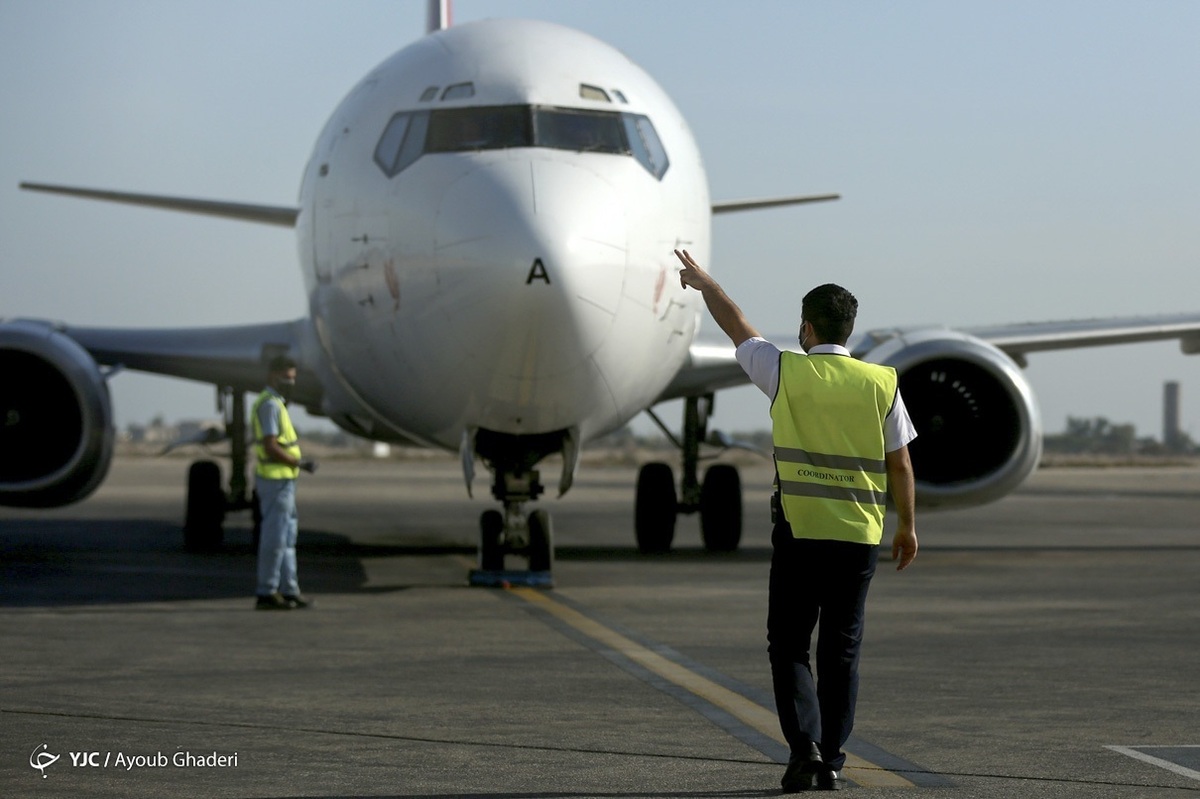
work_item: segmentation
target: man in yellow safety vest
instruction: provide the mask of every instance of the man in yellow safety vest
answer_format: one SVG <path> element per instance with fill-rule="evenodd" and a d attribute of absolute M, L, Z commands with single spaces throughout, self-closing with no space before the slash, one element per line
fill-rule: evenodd
<path fill-rule="evenodd" d="M 297 371 L 295 361 L 285 356 L 277 356 L 268 364 L 267 386 L 253 404 L 251 414 L 256 456 L 256 488 L 262 519 L 258 556 L 256 608 L 265 610 L 307 608 L 312 602 L 301 594 L 297 578 L 296 544 L 298 529 L 295 495 L 295 483 L 301 469 L 311 472 L 315 470 L 315 462 L 302 459 L 297 434 L 288 413 L 287 402 L 295 386 Z"/>
<path fill-rule="evenodd" d="M 682 264 L 680 284 L 700 291 L 713 318 L 737 347 L 736 357 L 753 382 L 772 400 L 771 414 L 778 489 L 773 500 L 773 552 L 769 586 L 768 647 L 780 726 L 792 752 L 782 783 L 784 792 L 843 788 L 844 745 L 852 730 L 858 689 L 858 670 L 867 592 L 875 569 L 889 489 L 899 520 L 892 541 L 892 557 L 902 571 L 914 560 L 918 547 L 914 517 L 914 477 L 906 445 L 917 436 L 900 395 L 895 369 L 857 361 L 845 347 L 856 317 L 857 301 L 850 292 L 831 283 L 817 287 L 803 298 L 799 345 L 805 354 L 782 351 L 759 335 L 737 306 L 686 251 L 675 251 Z M 811 637 L 819 622 L 815 677 L 810 658 Z"/>

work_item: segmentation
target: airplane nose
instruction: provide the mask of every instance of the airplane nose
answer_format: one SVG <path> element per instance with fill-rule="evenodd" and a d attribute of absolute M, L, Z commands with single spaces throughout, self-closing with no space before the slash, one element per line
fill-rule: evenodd
<path fill-rule="evenodd" d="M 620 301 L 627 257 L 627 226 L 624 208 L 611 184 L 588 168 L 547 158 L 534 160 L 505 157 L 466 172 L 445 191 L 437 212 L 434 257 L 440 293 L 447 298 L 457 298 L 448 308 L 446 334 L 458 343 L 464 360 L 486 364 L 507 383 L 495 387 L 496 399 L 521 403 L 544 391 L 551 379 L 560 384 L 569 373 L 595 371 L 588 361 L 609 334 Z"/>

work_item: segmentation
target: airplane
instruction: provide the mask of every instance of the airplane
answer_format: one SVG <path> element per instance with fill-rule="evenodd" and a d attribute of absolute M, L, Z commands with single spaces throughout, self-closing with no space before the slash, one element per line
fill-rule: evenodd
<path fill-rule="evenodd" d="M 537 467 L 547 456 L 561 455 L 560 496 L 572 487 L 583 445 L 667 400 L 684 400 L 680 481 L 666 462 L 641 466 L 634 501 L 636 543 L 644 553 L 671 549 L 678 513 L 698 513 L 706 549 L 735 551 L 741 540 L 741 485 L 736 467 L 721 462 L 698 474 L 715 392 L 748 382 L 729 347 L 697 339 L 703 309 L 698 293 L 681 289 L 673 249 L 684 248 L 709 263 L 712 215 L 837 199 L 833 194 L 712 202 L 697 144 L 680 112 L 653 78 L 616 49 L 582 32 L 545 22 L 495 19 L 449 27 L 446 3 L 432 0 L 427 34 L 369 71 L 333 112 L 304 171 L 297 206 L 274 206 L 25 183 L 27 189 L 295 228 L 310 313 L 301 319 L 222 328 L 150 329 L 83 327 L 32 319 L 0 320 L 0 363 L 26 378 L 0 388 L 0 505 L 50 508 L 79 501 L 101 484 L 111 461 L 115 436 L 107 382 L 124 368 L 209 383 L 219 391 L 229 440 L 246 441 L 245 394 L 261 389 L 266 362 L 284 352 L 300 363 L 295 403 L 361 437 L 459 452 L 468 495 L 479 463 L 492 471 L 491 494 L 502 505 L 480 515 L 480 574 L 502 573 L 509 553 L 527 558 L 530 574 L 550 575 L 554 551 L 550 515 L 527 507 L 546 491 Z M 910 446 L 920 505 L 950 507 L 988 503 L 1009 493 L 1036 469 L 1043 429 L 1033 389 L 1020 370 L 1030 352 L 1177 338 L 1185 354 L 1200 352 L 1200 313 L 957 330 L 935 326 L 867 331 L 850 342 L 854 356 L 895 367 L 919 437 Z M 198 550 L 220 545 L 225 514 L 251 507 L 245 448 L 233 446 L 229 486 L 211 460 L 192 463 L 185 506 L 184 544 Z"/>

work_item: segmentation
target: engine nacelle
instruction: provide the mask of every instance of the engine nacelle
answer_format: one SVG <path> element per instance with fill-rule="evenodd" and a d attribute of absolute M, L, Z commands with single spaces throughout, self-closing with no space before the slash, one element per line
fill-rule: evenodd
<path fill-rule="evenodd" d="M 88 496 L 104 479 L 112 459 L 114 439 L 110 398 L 107 385 L 97 365 L 88 352 L 49 323 L 26 320 L 0 322 L 0 505 L 30 507 L 51 507 L 69 504 Z"/>
<path fill-rule="evenodd" d="M 1042 448 L 1042 428 L 1040 414 L 1032 389 L 1015 362 L 995 346 L 966 334 L 944 329 L 926 329 L 897 335 L 868 352 L 863 360 L 895 367 L 898 374 L 901 393 L 919 436 L 909 447 L 915 475 L 918 504 L 925 506 L 972 506 L 996 500 L 1011 492 L 1037 468 Z"/>

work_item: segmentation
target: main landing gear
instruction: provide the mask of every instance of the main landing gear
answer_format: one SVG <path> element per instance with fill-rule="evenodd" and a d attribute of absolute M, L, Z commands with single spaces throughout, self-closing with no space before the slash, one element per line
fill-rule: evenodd
<path fill-rule="evenodd" d="M 245 394 L 229 386 L 218 389 L 218 404 L 223 414 L 225 423 L 224 434 L 219 431 L 208 431 L 197 439 L 176 443 L 212 443 L 227 438 L 231 445 L 231 472 L 228 492 L 224 491 L 220 466 L 214 460 L 197 460 L 189 466 L 183 530 L 183 543 L 186 550 L 196 552 L 218 551 L 223 541 L 223 524 L 227 513 L 249 509 L 253 512 L 256 545 L 261 521 L 257 504 L 248 493 L 247 468 Z"/>
<path fill-rule="evenodd" d="M 700 447 L 706 436 L 708 419 L 713 407 L 713 394 L 685 398 L 683 441 L 679 442 L 650 410 L 646 411 L 665 434 L 682 450 L 681 497 L 677 499 L 673 470 L 668 463 L 654 462 L 644 464 L 639 471 L 635 503 L 635 532 L 638 548 L 643 553 L 664 553 L 670 551 L 674 537 L 677 514 L 699 512 L 702 536 L 705 547 L 709 552 L 730 552 L 738 550 L 742 532 L 742 494 L 740 477 L 736 467 L 728 464 L 714 464 L 707 469 L 702 484 L 698 478 Z"/>

